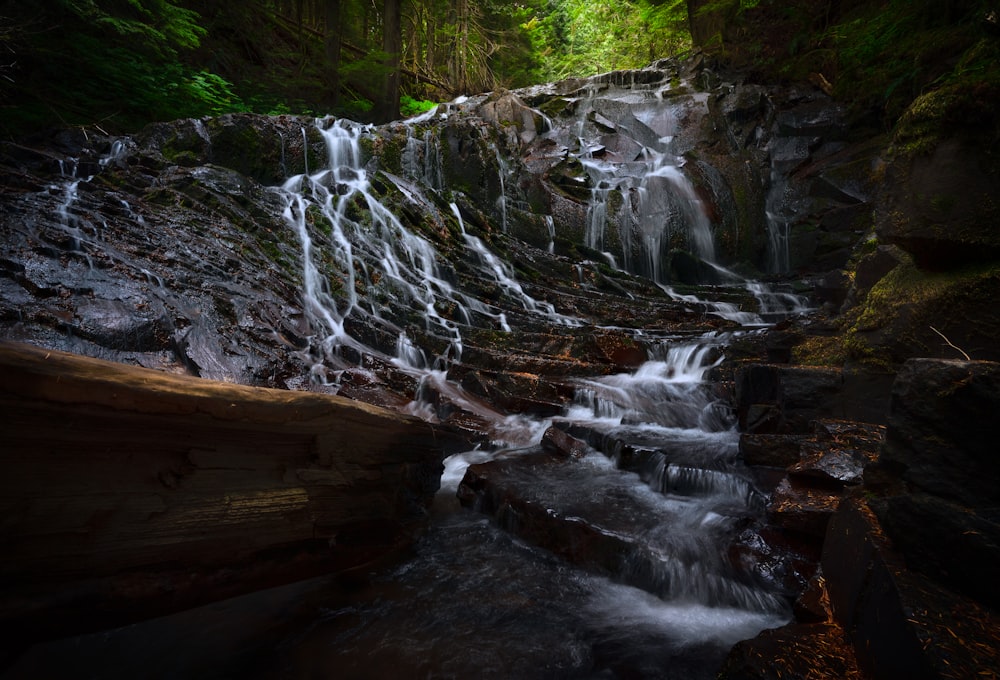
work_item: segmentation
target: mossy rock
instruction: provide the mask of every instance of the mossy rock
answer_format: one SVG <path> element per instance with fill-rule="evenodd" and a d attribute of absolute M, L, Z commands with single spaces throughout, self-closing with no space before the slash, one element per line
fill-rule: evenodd
<path fill-rule="evenodd" d="M 862 303 L 847 313 L 844 346 L 851 358 L 888 366 L 897 365 L 912 357 L 962 358 L 964 353 L 974 359 L 999 360 L 1000 351 L 995 339 L 1000 336 L 1000 310 L 996 303 L 1000 296 L 1000 264 L 974 266 L 951 272 L 931 272 L 918 268 L 912 260 L 907 260 L 895 268 L 873 286 Z"/>
<path fill-rule="evenodd" d="M 993 104 L 1000 96 L 1000 88 L 982 84 L 974 86 L 953 86 L 939 89 L 918 98 L 900 120 L 888 156 L 888 162 L 879 176 L 880 188 L 876 214 L 876 228 L 881 241 L 897 245 L 911 254 L 920 266 L 932 269 L 958 268 L 970 263 L 1000 260 L 1000 146 L 1000 117 Z"/>
<path fill-rule="evenodd" d="M 301 119 L 289 116 L 273 117 L 250 114 L 229 114 L 204 121 L 211 142 L 210 162 L 237 171 L 266 185 L 277 185 L 290 176 L 320 169 L 326 162 L 325 145 L 321 134 L 310 119 Z"/>

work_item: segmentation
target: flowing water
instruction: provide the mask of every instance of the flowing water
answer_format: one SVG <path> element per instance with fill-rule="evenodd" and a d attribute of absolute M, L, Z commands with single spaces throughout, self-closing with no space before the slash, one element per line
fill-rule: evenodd
<path fill-rule="evenodd" d="M 463 360 L 464 336 L 477 327 L 512 333 L 522 321 L 571 330 L 587 323 L 537 296 L 483 240 L 468 231 L 456 202 L 443 212 L 425 194 L 441 189 L 440 153 L 435 138 L 410 131 L 402 159 L 406 177 L 387 176 L 393 191 L 421 210 L 430 224 L 458 223 L 465 264 L 499 293 L 488 301 L 467 292 L 433 241 L 411 229 L 376 196 L 358 141 L 372 130 L 348 121 L 317 120 L 329 152 L 326 167 L 289 178 L 276 192 L 284 199 L 284 218 L 301 242 L 303 298 L 312 333 L 307 351 L 314 381 L 336 388 L 339 371 L 357 364 L 360 356 L 377 356 L 421 382 L 408 411 L 434 421 L 435 409 L 420 397 L 429 391 L 488 422 L 490 445 L 449 457 L 427 531 L 408 560 L 349 593 L 329 579 L 310 581 L 106 633 L 47 645 L 21 662 L 21 669 L 57 658 L 66 667 L 101 669 L 101 659 L 115 659 L 114 677 L 379 678 L 711 678 L 732 644 L 789 620 L 786 600 L 732 565 L 726 553 L 738 530 L 763 510 L 763 499 L 738 459 L 735 420 L 706 377 L 723 359 L 729 333 L 656 340 L 638 334 L 650 357 L 636 372 L 576 379 L 574 401 L 563 413 L 546 419 L 502 414 L 449 380 L 449 368 Z M 610 197 L 616 193 L 625 257 L 644 256 L 623 266 L 659 282 L 668 297 L 753 328 L 802 309 L 801 298 L 733 277 L 729 285 L 744 287 L 761 302 L 756 312 L 673 292 L 660 272 L 660 253 L 671 234 L 681 232 L 692 251 L 709 264 L 716 258 L 710 225 L 669 139 L 651 130 L 648 142 L 628 164 L 594 158 L 585 139 L 579 155 L 594 185 L 586 245 L 604 251 Z M 461 506 L 455 496 L 470 465 L 497 465 L 522 502 L 543 508 L 557 525 L 615 546 L 613 553 L 567 558 L 551 545 L 538 544 L 516 508 L 486 514 Z M 588 442 L 585 455 L 556 463 L 540 463 L 542 434 L 554 425 Z M 381 328 L 394 341 L 377 345 L 350 330 L 361 322 Z M 67 223 L 75 185 L 65 188 Z M 340 280 L 328 279 L 321 264 L 333 265 Z M 507 198 L 497 202 L 506 232 Z"/>
<path fill-rule="evenodd" d="M 301 216 L 313 200 L 333 226 L 333 251 L 349 270 L 385 272 L 379 284 L 426 315 L 426 324 L 451 338 L 447 354 L 431 358 L 401 332 L 393 360 L 452 402 L 489 420 L 491 445 L 448 458 L 429 529 L 410 560 L 372 582 L 365 596 L 328 610 L 318 603 L 302 606 L 302 619 L 282 641 L 262 676 L 415 677 L 576 678 L 598 677 L 711 678 L 731 644 L 788 620 L 786 600 L 731 566 L 725 551 L 743 521 L 762 512 L 763 499 L 737 460 L 737 433 L 729 408 L 716 397 L 705 375 L 722 361 L 728 334 L 649 343 L 650 360 L 633 373 L 577 380 L 575 401 L 562 415 L 547 419 L 499 415 L 448 380 L 448 362 L 460 360 L 463 330 L 483 322 L 510 332 L 512 315 L 531 317 L 553 326 L 577 327 L 584 322 L 529 294 L 510 266 L 477 237 L 467 232 L 458 205 L 450 204 L 472 263 L 503 295 L 493 306 L 466 295 L 442 276 L 435 247 L 376 206 L 363 170 L 354 159 L 361 128 L 337 124 L 323 128 L 332 149 L 330 169 L 287 182 L 289 221 L 302 235 L 304 260 L 315 257 Z M 490 462 L 505 465 L 505 479 L 525 502 L 541 504 L 551 516 L 618 541 L 620 555 L 612 561 L 565 560 L 530 539 L 517 511 L 500 512 L 491 518 L 459 505 L 455 497 L 468 466 Z M 656 211 L 669 213 L 706 261 L 715 256 L 710 232 L 693 192 L 672 155 L 649 155 L 626 180 L 596 161 L 586 166 L 598 179 L 591 211 L 598 214 L 612 187 L 640 196 L 632 230 L 653 232 Z M 361 301 L 350 298 L 347 306 L 331 304 L 321 291 L 307 287 L 326 362 L 336 347 L 353 341 L 341 336 L 346 315 L 361 311 Z M 536 465 L 541 435 L 552 424 L 574 432 L 592 443 L 586 456 L 560 465 Z M 357 194 L 369 204 L 372 225 L 350 218 L 342 206 Z M 450 320 L 435 311 L 442 301 L 460 308 Z M 417 398 L 410 411 L 434 419 L 433 411 Z M 380 250 L 359 243 L 371 229 L 377 232 Z M 440 176 L 413 160 L 413 175 Z M 748 324 L 762 324 L 763 309 L 746 317 Z M 598 218 L 589 244 L 599 249 Z M 726 308 L 695 299 L 725 316 Z M 366 266 L 346 266 L 352 256 Z"/>
<path fill-rule="evenodd" d="M 313 257 L 302 216 L 309 191 L 333 227 L 334 251 L 346 270 L 384 271 L 396 297 L 425 312 L 428 330 L 435 327 L 451 338 L 448 353 L 432 359 L 401 332 L 393 360 L 458 405 L 491 420 L 491 445 L 448 458 L 429 531 L 417 544 L 413 558 L 372 582 L 366 596 L 329 611 L 318 605 L 279 646 L 281 652 L 264 675 L 298 676 L 336 672 L 343 677 L 421 677 L 576 678 L 597 677 L 710 678 L 733 643 L 788 620 L 786 599 L 732 566 L 725 552 L 742 524 L 763 511 L 763 498 L 737 460 L 738 438 L 730 408 L 716 396 L 705 375 L 722 361 L 729 334 L 715 334 L 678 341 L 647 342 L 651 359 L 633 373 L 577 380 L 575 400 L 562 415 L 547 419 L 501 415 L 483 408 L 448 379 L 448 361 L 460 361 L 463 329 L 485 323 L 510 333 L 513 315 L 544 321 L 550 327 L 578 327 L 584 322 L 529 294 L 512 267 L 466 229 L 459 206 L 449 205 L 478 274 L 496 285 L 503 298 L 488 305 L 467 295 L 443 278 L 434 246 L 385 214 L 369 192 L 364 170 L 353 161 L 360 127 L 320 124 L 331 146 L 353 140 L 350 153 L 331 152 L 331 169 L 286 182 L 291 224 L 302 234 L 304 260 Z M 628 199 L 619 220 L 625 233 L 645 238 L 644 252 L 658 251 L 671 230 L 683 230 L 697 256 L 711 263 L 715 256 L 710 227 L 680 160 L 662 149 L 647 149 L 628 169 L 582 155 L 594 187 L 586 245 L 602 251 L 609 195 L 617 191 Z M 614 559 L 558 558 L 552 548 L 534 541 L 519 511 L 508 508 L 489 517 L 459 505 L 455 497 L 468 467 L 493 461 L 523 502 L 539 504 L 557 522 L 586 527 L 620 546 Z M 744 312 L 689 297 L 717 314 L 754 327 L 802 306 L 799 297 L 779 295 L 733 276 L 733 285 L 743 286 L 761 301 L 759 312 Z M 541 434 L 553 424 L 590 442 L 586 456 L 559 465 L 539 464 Z M 315 302 L 314 325 L 336 336 L 319 344 L 336 352 L 346 315 L 361 308 L 355 299 L 345 308 L 323 303 L 323 294 L 308 293 Z M 408 175 L 430 189 L 441 174 L 422 162 L 417 143 L 408 140 Z M 342 207 L 356 193 L 368 203 L 373 225 L 349 218 Z M 356 238 L 372 228 L 378 231 L 381 252 L 365 253 Z M 633 270 L 661 279 L 655 255 Z M 446 320 L 436 310 L 444 300 L 460 311 Z M 434 419 L 433 409 L 420 405 L 419 394 L 410 411 Z M 422 158 L 440 156 L 425 137 Z M 367 265 L 347 267 L 352 256 Z M 506 230 L 505 197 L 499 198 Z M 408 189 L 415 201 L 422 189 Z"/>

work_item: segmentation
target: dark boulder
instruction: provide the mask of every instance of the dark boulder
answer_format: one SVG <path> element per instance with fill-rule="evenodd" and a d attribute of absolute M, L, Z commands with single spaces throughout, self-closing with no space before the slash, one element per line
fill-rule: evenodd
<path fill-rule="evenodd" d="M 843 415 L 844 409 L 842 393 L 843 373 L 837 369 L 768 364 L 754 364 L 741 369 L 736 377 L 736 407 L 741 429 L 745 431 L 751 431 L 751 415 L 762 408 L 773 407 L 776 411 L 776 416 L 757 428 L 755 433 L 807 433 L 810 421 L 821 416 Z"/>
<path fill-rule="evenodd" d="M 958 140 L 946 140 L 937 145 L 930 154 L 897 160 L 889 166 L 880 196 L 877 226 L 879 238 L 885 242 L 897 245 L 911 254 L 919 266 L 931 269 L 948 269 L 975 261 L 993 261 L 1000 257 L 1000 235 L 994 226 L 1000 219 L 1000 206 L 996 198 L 1000 193 L 1000 172 L 983 149 L 965 144 Z"/>
<path fill-rule="evenodd" d="M 1000 458 L 997 454 L 996 436 L 994 419 L 1000 410 L 1000 364 L 993 362 L 976 362 L 928 359 L 911 359 L 902 367 L 893 386 L 883 461 L 901 466 L 903 479 L 924 491 L 970 507 L 996 507 L 1000 502 L 1000 489 L 995 482 L 1000 476 Z"/>
<path fill-rule="evenodd" d="M 855 648 L 859 667 L 873 679 L 975 677 L 981 670 L 997 668 L 1000 661 L 1000 622 L 993 611 L 974 600 L 942 587 L 919 573 L 908 569 L 902 555 L 896 551 L 871 507 L 861 499 L 850 499 L 843 504 L 831 520 L 824 545 L 822 563 L 835 621 L 841 625 Z"/>

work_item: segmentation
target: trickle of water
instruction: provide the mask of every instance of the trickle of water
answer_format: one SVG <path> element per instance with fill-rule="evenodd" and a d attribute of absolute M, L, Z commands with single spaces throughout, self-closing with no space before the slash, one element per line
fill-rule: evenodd
<path fill-rule="evenodd" d="M 461 300 L 439 271 L 437 252 L 427 240 L 409 230 L 373 194 L 366 169 L 361 165 L 360 137 L 369 129 L 349 121 L 322 119 L 315 122 L 327 145 L 328 166 L 311 175 L 307 173 L 290 178 L 279 190 L 286 199 L 285 220 L 298 234 L 302 250 L 305 311 L 317 332 L 324 335 L 318 338 L 325 359 L 336 359 L 341 347 L 349 346 L 363 352 L 372 350 L 350 336 L 344 322 L 353 313 L 379 318 L 377 308 L 365 313 L 360 307 L 357 289 L 360 282 L 373 300 L 373 292 L 381 289 L 388 295 L 409 303 L 412 310 L 424 318 L 429 331 L 437 330 L 449 338 L 448 348 L 435 361 L 460 360 L 462 343 L 458 324 L 439 313 L 437 309 L 461 304 Z M 342 279 L 334 283 L 320 274 L 310 215 L 317 213 L 331 230 L 324 242 L 327 256 L 332 256 Z M 348 209 L 362 207 L 363 214 L 351 213 Z M 372 272 L 379 272 L 378 280 L 372 277 Z"/>
<path fill-rule="evenodd" d="M 459 224 L 462 235 L 467 245 L 479 258 L 484 268 L 509 296 L 520 302 L 525 310 L 533 314 L 537 314 L 558 325 L 573 326 L 582 325 L 582 321 L 576 318 L 560 314 L 556 311 L 554 306 L 550 303 L 537 300 L 524 291 L 522 286 L 516 279 L 510 266 L 492 253 L 480 239 L 467 233 L 465 229 L 463 219 L 457 205 L 452 203 L 451 208 Z"/>

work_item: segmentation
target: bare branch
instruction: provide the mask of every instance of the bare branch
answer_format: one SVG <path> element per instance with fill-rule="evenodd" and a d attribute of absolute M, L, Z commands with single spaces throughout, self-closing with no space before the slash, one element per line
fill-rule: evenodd
<path fill-rule="evenodd" d="M 955 345 L 942 333 L 938 330 L 932 326 L 930 326 L 931 330 L 940 336 L 945 342 L 948 346 L 954 349 L 960 353 L 967 361 L 972 361 L 971 357 L 964 351 L 960 348 Z"/>

